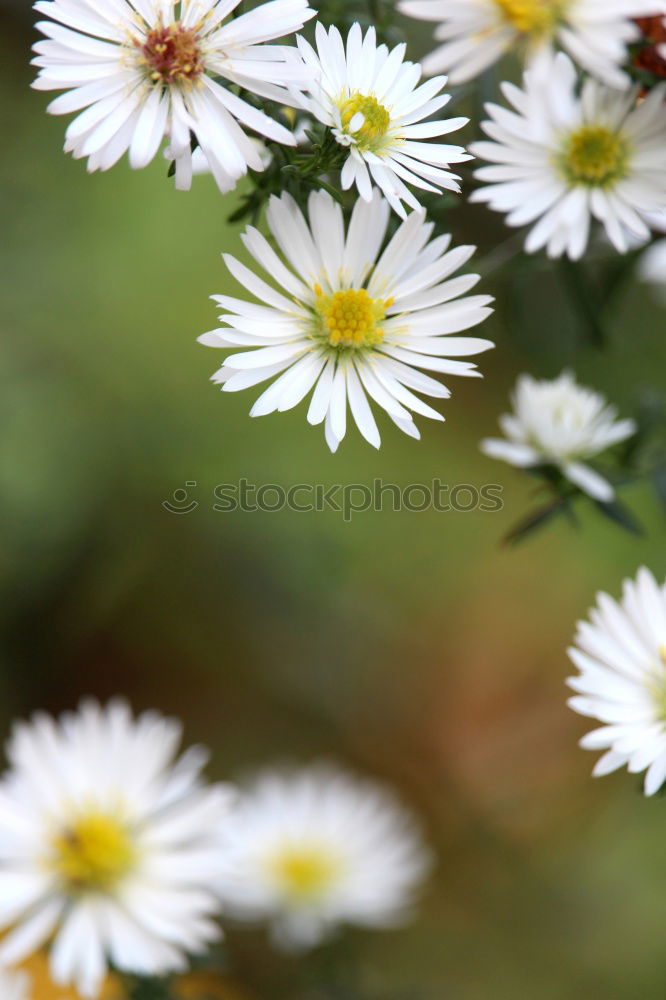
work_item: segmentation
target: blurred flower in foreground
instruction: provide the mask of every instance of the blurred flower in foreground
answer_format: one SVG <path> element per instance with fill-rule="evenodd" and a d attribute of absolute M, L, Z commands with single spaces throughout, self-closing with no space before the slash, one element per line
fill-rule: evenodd
<path fill-rule="evenodd" d="M 33 1000 L 30 988 L 30 981 L 28 975 L 23 972 L 9 972 L 4 970 L 0 970 L 0 997 L 4 1000 Z M 34 998 L 34 1000 L 40 1000 L 40 998 Z"/>
<path fill-rule="evenodd" d="M 409 410 L 440 421 L 445 418 L 409 390 L 446 399 L 450 390 L 417 368 L 455 375 L 477 375 L 474 363 L 448 359 L 474 354 L 494 346 L 488 339 L 448 336 L 479 324 L 489 315 L 490 296 L 464 296 L 478 282 L 478 275 L 466 275 L 444 281 L 470 258 L 475 248 L 466 245 L 447 251 L 451 236 L 441 236 L 428 243 L 433 228 L 422 211 L 411 213 L 379 257 L 388 222 L 389 206 L 377 191 L 370 202 L 357 199 L 346 236 L 341 208 L 327 192 L 315 192 L 309 198 L 309 225 L 291 196 L 272 197 L 267 212 L 268 225 L 289 266 L 275 252 L 260 232 L 250 226 L 242 237 L 248 251 L 287 293 L 278 292 L 228 253 L 223 256 L 230 273 L 264 304 L 260 305 L 223 295 L 213 298 L 228 311 L 219 317 L 227 326 L 202 335 L 198 340 L 207 346 L 256 348 L 229 356 L 213 378 L 226 391 L 239 391 L 280 375 L 252 406 L 252 417 L 294 408 L 315 386 L 308 413 L 310 424 L 325 422 L 325 437 L 333 452 L 345 436 L 347 401 L 361 434 L 377 448 L 381 437 L 365 393 L 387 412 L 397 426 L 412 437 L 420 437 Z"/>
<path fill-rule="evenodd" d="M 636 87 L 623 94 L 587 79 L 578 97 L 576 70 L 567 56 L 561 53 L 545 67 L 525 73 L 524 90 L 504 82 L 502 89 L 515 112 L 490 103 L 486 107 L 493 121 L 483 122 L 483 129 L 493 141 L 476 142 L 469 147 L 475 156 L 493 163 L 474 172 L 478 180 L 488 182 L 471 194 L 471 201 L 487 202 L 493 210 L 505 213 L 510 227 L 535 223 L 526 238 L 525 250 L 532 253 L 545 247 L 551 258 L 566 254 L 573 259 L 581 258 L 587 245 L 592 216 L 604 224 L 609 240 L 620 253 L 629 249 L 628 232 L 645 239 L 650 232 L 640 213 L 661 210 L 666 204 L 666 120 L 665 85 L 656 86 L 640 104 Z"/>
<path fill-rule="evenodd" d="M 406 46 L 402 44 L 389 51 L 386 45 L 377 46 L 375 28 L 370 28 L 363 37 L 359 23 L 352 25 L 345 45 L 337 28 L 326 29 L 318 22 L 316 28 L 317 51 L 301 36 L 296 40 L 306 64 L 313 72 L 313 82 L 307 86 L 310 96 L 304 98 L 303 106 L 311 115 L 330 127 L 338 143 L 350 149 L 341 174 L 342 188 L 347 189 L 355 184 L 365 201 L 371 200 L 373 181 L 382 191 L 394 210 L 404 219 L 403 201 L 413 208 L 419 208 L 419 202 L 402 181 L 437 194 L 442 188 L 459 191 L 458 178 L 447 169 L 450 164 L 466 161 L 471 158 L 461 146 L 419 141 L 455 131 L 467 123 L 467 117 L 424 121 L 449 102 L 449 96 L 438 94 L 447 78 L 439 77 L 416 88 L 422 72 L 419 65 L 404 61 Z"/>
<path fill-rule="evenodd" d="M 222 887 L 222 895 L 232 914 L 248 920 L 269 919 L 276 944 L 288 950 L 312 947 L 331 934 L 337 925 L 344 922 L 372 927 L 385 927 L 401 923 L 408 915 L 416 887 L 429 869 L 430 859 L 412 817 L 383 786 L 354 778 L 330 765 L 319 763 L 294 771 L 272 770 L 262 773 L 242 792 L 234 821 L 225 830 L 224 845 L 231 857 L 230 875 Z"/>
<path fill-rule="evenodd" d="M 630 437 L 637 429 L 632 419 L 616 420 L 617 412 L 601 395 L 587 388 L 577 385 L 571 373 L 565 371 L 556 380 L 540 382 L 525 374 L 519 377 L 512 399 L 514 414 L 503 414 L 498 421 L 507 439 L 484 438 L 480 448 L 488 456 L 506 461 L 513 465 L 523 468 L 553 465 L 571 482 L 595 499 L 605 502 L 612 499 L 615 491 L 608 481 L 587 465 L 586 461 L 613 445 Z"/>
<path fill-rule="evenodd" d="M 577 713 L 600 720 L 605 725 L 585 735 L 579 744 L 586 749 L 605 749 L 606 753 L 598 760 L 593 771 L 594 776 L 605 775 L 625 765 L 634 773 L 646 770 L 644 788 L 646 796 L 654 794 L 666 781 L 666 586 L 660 587 L 647 569 L 641 568 L 635 581 L 625 580 L 622 599 L 619 603 L 603 592 L 597 596 L 597 607 L 590 612 L 591 622 L 579 622 L 574 646 L 567 652 L 580 673 L 566 681 L 578 694 L 567 702 Z"/>
<path fill-rule="evenodd" d="M 14 927 L 0 942 L 0 964 L 15 964 L 51 939 L 50 972 L 56 984 L 74 984 L 85 997 L 98 995 L 109 963 L 119 970 L 140 975 L 158 975 L 187 967 L 186 952 L 200 952 L 220 934 L 213 918 L 220 906 L 209 885 L 223 867 L 218 846 L 220 829 L 228 815 L 230 791 L 224 786 L 205 787 L 199 777 L 207 755 L 195 746 L 174 762 L 181 733 L 180 723 L 149 711 L 134 720 L 124 702 L 116 701 L 103 708 L 91 701 L 56 721 L 43 713 L 16 725 L 8 746 L 10 768 L 0 783 L 0 925 Z"/>
<path fill-rule="evenodd" d="M 529 58 L 549 51 L 554 45 L 563 48 L 582 68 L 611 86 L 622 88 L 627 85 L 627 77 L 620 68 L 627 56 L 627 44 L 637 39 L 640 33 L 630 18 L 664 9 L 663 0 L 510 0 L 401 0 L 397 9 L 418 19 L 439 22 L 433 38 L 444 43 L 423 61 L 426 72 L 448 72 L 452 83 L 459 83 L 476 77 L 507 52 L 523 44 Z"/>
<path fill-rule="evenodd" d="M 67 128 L 65 150 L 76 158 L 88 157 L 88 170 L 109 169 L 129 149 L 130 166 L 141 169 L 153 159 L 166 135 L 176 161 L 176 187 L 189 189 L 192 175 L 191 133 L 202 148 L 220 190 L 229 191 L 249 167 L 262 170 L 261 158 L 241 124 L 279 142 L 295 145 L 291 132 L 233 92 L 235 86 L 281 103 L 292 103 L 287 87 L 301 85 L 306 78 L 295 48 L 260 44 L 297 31 L 315 12 L 307 7 L 307 0 L 272 0 L 220 26 L 222 21 L 237 7 L 240 0 L 182 0 L 178 7 L 170 0 L 141 0 L 132 6 L 127 0 L 39 0 L 34 9 L 54 20 L 36 24 L 47 40 L 36 43 L 34 64 L 41 68 L 33 87 L 42 90 L 74 88 L 54 100 L 47 110 L 57 115 L 86 109 Z"/>

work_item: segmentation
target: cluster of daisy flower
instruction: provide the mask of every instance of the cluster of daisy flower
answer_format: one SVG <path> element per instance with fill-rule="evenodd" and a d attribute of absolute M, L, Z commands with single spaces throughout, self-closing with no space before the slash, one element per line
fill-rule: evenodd
<path fill-rule="evenodd" d="M 299 768 L 271 768 L 243 785 L 207 784 L 200 775 L 208 754 L 197 745 L 178 757 L 181 724 L 151 711 L 134 718 L 125 702 L 116 700 L 104 707 L 91 700 L 57 719 L 42 713 L 15 727 L 6 750 L 10 767 L 0 779 L 0 984 L 3 1000 L 30 1000 L 27 975 L 10 970 L 38 949 L 48 945 L 50 974 L 57 987 L 75 986 L 83 997 L 98 997 L 109 969 L 141 976 L 161 977 L 187 968 L 189 957 L 203 954 L 222 934 L 219 918 L 268 922 L 277 947 L 299 951 L 318 944 L 343 923 L 379 928 L 403 923 L 432 860 L 413 816 L 384 785 L 354 777 L 331 763 L 317 763 Z"/>
<path fill-rule="evenodd" d="M 323 423 L 327 443 L 334 452 L 346 433 L 348 410 L 363 437 L 376 448 L 381 443 L 373 403 L 409 436 L 420 437 L 413 415 L 444 419 L 422 396 L 446 399 L 450 391 L 434 375 L 478 375 L 475 364 L 463 359 L 494 346 L 488 339 L 460 335 L 484 321 L 491 311 L 489 295 L 466 295 L 479 278 L 471 273 L 453 277 L 474 249 L 452 245 L 450 235 L 435 234 L 418 199 L 459 191 L 459 178 L 451 169 L 475 156 L 488 164 L 477 168 L 472 198 L 505 215 L 508 226 L 528 226 L 525 251 L 580 259 L 589 243 L 592 220 L 598 220 L 618 252 L 650 236 L 650 214 L 666 209 L 666 81 L 642 96 L 627 74 L 629 46 L 643 39 L 639 62 L 653 66 L 664 54 L 654 27 L 666 13 L 666 0 L 401 0 L 397 7 L 406 15 L 436 23 L 434 36 L 442 44 L 419 64 L 406 60 L 406 45 L 378 43 L 375 28 L 353 23 L 346 36 L 317 20 L 312 41 L 299 34 L 316 13 L 304 0 L 272 0 L 241 13 L 238 0 L 37 0 L 43 39 L 35 45 L 36 89 L 65 91 L 48 106 L 53 114 L 79 112 L 67 129 L 65 149 L 88 163 L 88 170 L 108 169 L 127 153 L 131 167 L 145 167 L 164 145 L 178 188 L 189 189 L 194 172 L 210 171 L 221 192 L 229 192 L 248 171 L 256 179 L 271 166 L 277 148 L 319 142 L 327 150 L 308 198 L 295 199 L 279 189 L 266 192 L 269 240 L 252 226 L 242 236 L 249 253 L 273 281 L 269 282 L 231 256 L 224 256 L 231 275 L 259 302 L 220 295 L 222 327 L 199 338 L 207 346 L 245 349 L 228 355 L 213 380 L 230 392 L 270 382 L 251 410 L 253 416 L 290 409 L 309 396 L 308 422 Z M 524 86 L 501 84 L 509 108 L 489 103 L 484 139 L 464 148 L 440 140 L 468 123 L 465 117 L 444 117 L 446 75 L 422 76 L 444 71 L 453 85 L 476 78 L 510 50 L 525 58 Z M 650 281 L 661 267 L 663 252 L 657 245 L 645 259 L 641 274 Z M 351 191 L 344 213 L 331 195 Z M 390 213 L 402 220 L 396 231 Z"/>
<path fill-rule="evenodd" d="M 364 33 L 356 22 L 344 39 L 337 28 L 316 24 L 314 46 L 300 35 L 296 45 L 265 44 L 299 30 L 316 13 L 302 0 L 274 0 L 230 19 L 240 0 L 150 0 L 95 3 L 89 0 L 39 0 L 35 8 L 50 19 L 37 24 L 47 39 L 36 44 L 37 89 L 69 89 L 48 106 L 51 113 L 81 112 L 67 128 L 65 149 L 88 160 L 88 170 L 108 169 L 127 151 L 131 167 L 145 167 L 165 141 L 178 188 L 189 188 L 194 170 L 209 169 L 222 192 L 230 191 L 249 169 L 261 173 L 271 161 L 271 153 L 247 129 L 274 143 L 296 145 L 299 136 L 257 105 L 266 101 L 301 111 L 309 121 L 321 123 L 338 153 L 340 187 L 358 191 L 346 230 L 342 210 L 323 189 L 312 193 L 306 212 L 287 194 L 274 193 L 267 210 L 268 223 L 279 254 L 254 227 L 243 235 L 248 251 L 282 289 L 278 291 L 235 259 L 225 257 L 230 272 L 261 304 L 220 296 L 225 327 L 200 339 L 211 346 L 252 348 L 228 357 L 215 378 L 228 392 L 273 380 L 252 409 L 253 416 L 293 407 L 312 391 L 308 421 L 324 424 L 327 442 L 333 451 L 345 435 L 347 408 L 367 441 L 379 447 L 380 436 L 369 401 L 377 404 L 407 435 L 420 436 L 412 414 L 444 419 L 417 394 L 445 399 L 450 391 L 425 372 L 476 375 L 472 362 L 457 360 L 494 346 L 486 339 L 452 336 L 482 322 L 489 313 L 489 296 L 465 296 L 478 276 L 449 277 L 472 255 L 473 247 L 451 247 L 448 235 L 435 238 L 413 189 L 435 193 L 460 190 L 451 166 L 471 158 L 461 146 L 434 141 L 463 127 L 467 118 L 432 118 L 449 102 L 442 76 L 421 83 L 421 66 L 405 60 L 406 46 L 378 44 L 373 27 Z M 404 221 L 391 240 L 385 240 L 391 209 Z"/>
<path fill-rule="evenodd" d="M 163 152 L 178 189 L 189 190 L 194 174 L 209 172 L 223 195 L 245 178 L 257 189 L 267 228 L 254 219 L 241 236 L 250 265 L 225 252 L 224 264 L 243 293 L 215 295 L 221 325 L 199 337 L 201 344 L 225 352 L 213 380 L 225 393 L 263 386 L 250 415 L 287 411 L 307 399 L 307 421 L 321 426 L 332 453 L 346 436 L 349 415 L 368 444 L 381 445 L 379 415 L 413 438 L 421 436 L 414 416 L 445 419 L 430 402 L 451 395 L 439 376 L 479 376 L 473 357 L 493 347 L 490 339 L 468 335 L 492 313 L 490 295 L 472 293 L 480 274 L 461 272 L 475 251 L 438 226 L 438 209 L 460 190 L 459 168 L 476 157 L 471 197 L 524 231 L 524 251 L 577 262 L 594 247 L 623 253 L 650 242 L 639 265 L 642 279 L 666 287 L 666 240 L 651 242 L 666 227 L 666 0 L 399 0 L 403 15 L 433 23 L 437 46 L 420 64 L 408 60 L 406 43 L 390 45 L 356 21 L 344 32 L 318 19 L 308 39 L 303 33 L 316 12 L 303 0 L 274 0 L 240 11 L 241 0 L 38 0 L 37 89 L 64 91 L 48 105 L 52 114 L 77 114 L 66 129 L 65 149 L 93 170 L 108 170 L 126 154 L 132 168 L 143 168 Z M 381 927 L 403 920 L 431 861 L 413 819 L 385 788 L 350 777 L 332 765 L 268 771 L 243 787 L 206 784 L 200 776 L 207 755 L 198 747 L 177 758 L 179 724 L 151 712 L 134 719 L 121 701 L 102 708 L 92 701 L 57 721 L 42 714 L 16 728 L 8 746 L 9 768 L 0 786 L 0 968 L 13 967 L 47 944 L 53 981 L 95 998 L 108 968 L 155 977 L 182 969 L 221 934 L 218 918 L 267 922 L 278 947 L 311 948 L 342 923 Z M 603 722 L 582 744 L 606 750 L 594 772 L 646 771 L 645 792 L 652 795 L 666 781 L 666 591 L 643 569 L 618 604 L 603 593 L 569 653 L 580 674 L 570 680 L 573 709 Z M 613 472 L 596 466 L 600 456 L 634 436 L 638 426 L 567 370 L 551 382 L 520 375 L 511 412 L 499 418 L 503 437 L 482 440 L 483 453 L 542 476 L 556 494 L 555 510 L 582 493 L 618 518 Z M 468 125 L 465 117 L 444 117 L 448 86 L 494 79 L 495 66 L 509 52 L 521 57 L 522 80 L 500 84 L 503 103 L 487 103 L 482 137 L 465 147 L 442 140 Z M 27 982 L 11 971 L 3 995 L 25 1000 Z M 292 151 L 289 191 L 278 165 Z"/>

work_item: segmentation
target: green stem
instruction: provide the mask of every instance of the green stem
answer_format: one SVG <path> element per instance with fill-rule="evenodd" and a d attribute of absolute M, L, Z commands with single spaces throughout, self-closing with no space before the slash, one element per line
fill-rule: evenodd
<path fill-rule="evenodd" d="M 372 22 L 376 24 L 380 22 L 382 15 L 380 8 L 379 0 L 368 0 L 368 8 L 370 17 Z"/>
<path fill-rule="evenodd" d="M 572 301 L 583 320 L 589 332 L 591 342 L 599 349 L 603 349 L 606 345 L 607 338 L 601 319 L 603 312 L 603 306 L 593 287 L 586 279 L 580 264 L 564 256 L 560 260 L 560 270 Z"/>

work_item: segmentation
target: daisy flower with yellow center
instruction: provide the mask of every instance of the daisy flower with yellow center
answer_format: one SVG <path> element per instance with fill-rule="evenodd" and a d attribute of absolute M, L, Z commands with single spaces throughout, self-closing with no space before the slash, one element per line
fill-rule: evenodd
<path fill-rule="evenodd" d="M 256 144 L 244 131 L 245 127 L 280 143 L 296 145 L 293 133 L 237 95 L 236 87 L 283 104 L 293 104 L 292 88 L 302 85 L 307 76 L 294 47 L 262 44 L 299 30 L 314 13 L 304 0 L 271 0 L 227 22 L 240 0 L 57 0 L 38 0 L 34 8 L 49 19 L 36 24 L 46 39 L 36 43 L 33 63 L 41 68 L 33 86 L 40 90 L 66 90 L 47 107 L 52 114 L 80 112 L 66 130 L 65 150 L 77 158 L 87 157 L 89 171 L 110 169 L 127 151 L 132 168 L 145 167 L 154 157 L 166 136 L 176 165 L 176 187 L 189 189 L 192 177 L 192 139 L 200 147 L 220 189 L 228 192 L 248 169 L 264 169 Z"/>
<path fill-rule="evenodd" d="M 205 787 L 199 776 L 207 754 L 195 747 L 176 760 L 181 725 L 150 711 L 133 720 L 125 703 L 116 700 L 104 708 L 92 701 L 56 720 L 42 713 L 15 727 L 8 749 L 9 768 L 0 782 L 0 928 L 5 932 L 0 942 L 0 965 L 19 963 L 50 941 L 49 973 L 56 985 L 74 985 L 84 997 L 98 997 L 109 966 L 123 972 L 157 977 L 187 967 L 187 953 L 201 953 L 221 933 L 215 921 L 220 903 L 209 882 L 225 865 L 217 843 L 230 806 L 231 792 L 224 786 Z"/>
<path fill-rule="evenodd" d="M 610 86 L 622 89 L 628 85 L 628 78 L 622 68 L 628 57 L 627 46 L 640 38 L 640 32 L 632 18 L 666 11 L 664 0 L 400 0 L 398 7 L 403 13 L 418 19 L 435 22 L 434 39 L 442 43 L 422 62 L 427 73 L 448 72 L 452 83 L 460 83 L 476 77 L 508 52 L 520 52 L 529 62 L 561 48 L 583 69 Z"/>
<path fill-rule="evenodd" d="M 246 349 L 229 355 L 212 379 L 230 393 L 273 380 L 251 409 L 252 417 L 293 408 L 312 392 L 307 417 L 311 425 L 324 423 L 326 440 L 333 452 L 346 435 L 347 407 L 364 438 L 377 448 L 381 436 L 369 402 L 374 401 L 408 436 L 419 437 L 412 413 L 443 421 L 443 416 L 416 394 L 446 399 L 450 390 L 426 372 L 449 375 L 478 375 L 475 364 L 461 359 L 493 347 L 489 340 L 456 335 L 482 322 L 491 312 L 489 295 L 465 295 L 480 278 L 472 273 L 451 277 L 473 254 L 473 246 L 451 247 L 448 234 L 431 240 L 433 228 L 422 211 L 411 213 L 384 248 L 390 209 L 377 191 L 368 202 L 358 198 L 346 232 L 341 207 L 324 191 L 310 194 L 307 220 L 289 194 L 271 198 L 266 218 L 280 255 L 257 229 L 249 227 L 242 238 L 248 252 L 281 289 L 274 287 L 231 255 L 223 255 L 229 271 L 259 302 L 222 295 L 213 297 L 225 310 L 219 318 L 225 325 L 198 338 L 208 347 Z"/>
<path fill-rule="evenodd" d="M 330 764 L 319 763 L 296 769 L 272 769 L 261 773 L 241 791 L 236 812 L 225 832 L 224 849 L 231 859 L 227 878 L 221 882 L 221 894 L 231 915 L 240 919 L 269 922 L 275 944 L 287 950 L 304 950 L 331 936 L 338 925 L 346 923 L 372 927 L 390 926 L 404 921 L 409 913 L 416 891 L 430 867 L 430 857 L 414 819 L 389 789 L 369 781 L 361 780 Z"/>
<path fill-rule="evenodd" d="M 637 87 L 620 92 L 587 78 L 579 94 L 576 70 L 568 57 L 562 53 L 526 73 L 522 90 L 506 82 L 502 88 L 512 110 L 491 103 L 485 106 L 490 118 L 481 125 L 489 140 L 471 144 L 472 153 L 489 164 L 476 169 L 475 176 L 482 184 L 469 198 L 505 214 L 508 226 L 531 226 L 524 245 L 529 253 L 545 248 L 550 257 L 580 258 L 587 247 L 592 219 L 600 221 L 616 251 L 624 253 L 632 246 L 631 236 L 647 239 L 651 233 L 643 215 L 664 208 L 666 197 L 666 84 L 657 86 L 640 102 Z"/>
<path fill-rule="evenodd" d="M 302 105 L 309 115 L 328 126 L 339 144 L 350 150 L 340 176 L 344 190 L 355 185 L 365 201 L 371 199 L 373 186 L 379 187 L 392 207 L 402 217 L 406 216 L 403 203 L 418 209 L 419 203 L 410 186 L 435 193 L 444 189 L 459 191 L 458 177 L 449 170 L 449 165 L 471 159 L 462 146 L 426 141 L 457 130 L 467 123 L 467 118 L 430 119 L 448 103 L 450 96 L 440 93 L 447 78 L 440 77 L 420 85 L 421 70 L 420 65 L 404 61 L 406 47 L 403 43 L 390 50 L 386 45 L 377 45 L 375 29 L 370 27 L 364 36 L 358 23 L 352 25 L 345 43 L 336 27 L 327 29 L 316 23 L 316 49 L 299 35 L 297 43 L 312 80 L 304 89 Z"/>

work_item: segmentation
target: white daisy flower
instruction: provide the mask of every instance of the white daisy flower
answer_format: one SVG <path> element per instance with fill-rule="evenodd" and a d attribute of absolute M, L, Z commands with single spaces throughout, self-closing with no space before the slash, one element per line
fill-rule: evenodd
<path fill-rule="evenodd" d="M 637 424 L 631 419 L 617 420 L 617 411 L 598 393 L 577 384 L 571 373 L 563 372 L 556 380 L 539 382 L 526 374 L 519 377 L 512 399 L 514 414 L 503 414 L 498 421 L 507 439 L 483 439 L 480 449 L 487 455 L 523 468 L 553 465 L 571 482 L 596 500 L 608 503 L 615 493 L 609 482 L 587 464 L 588 460 L 635 433 Z"/>
<path fill-rule="evenodd" d="M 371 200 L 373 182 L 380 188 L 395 211 L 405 218 L 403 203 L 418 209 L 419 202 L 403 181 L 425 190 L 437 193 L 444 189 L 459 191 L 458 178 L 447 169 L 451 163 L 459 163 L 471 158 L 461 146 L 421 141 L 453 132 L 467 123 L 467 117 L 424 121 L 447 104 L 451 97 L 439 93 L 447 78 L 441 76 L 417 87 L 422 72 L 420 65 L 404 61 L 406 46 L 401 44 L 389 51 L 386 45 L 377 45 L 375 29 L 371 27 L 363 37 L 360 25 L 356 22 L 350 30 L 345 44 L 337 28 L 326 29 L 318 22 L 316 28 L 316 50 L 300 35 L 297 43 L 314 82 L 308 85 L 309 95 L 302 98 L 302 106 L 314 117 L 328 126 L 339 144 L 350 149 L 341 173 L 342 188 L 346 190 L 355 185 L 364 200 Z"/>
<path fill-rule="evenodd" d="M 38 22 L 37 27 L 49 39 L 36 43 L 34 63 L 41 68 L 33 86 L 41 90 L 68 89 L 48 106 L 50 113 L 61 114 L 84 110 L 67 128 L 65 149 L 77 158 L 88 157 L 88 170 L 109 169 L 128 149 L 130 166 L 141 169 L 153 159 L 166 135 L 176 161 L 176 187 L 189 189 L 192 171 L 191 137 L 201 146 L 220 190 L 229 191 L 249 167 L 262 170 L 261 157 L 242 125 L 283 144 L 296 144 L 290 131 L 234 93 L 228 83 L 284 104 L 294 103 L 288 88 L 301 85 L 307 77 L 295 48 L 261 44 L 299 30 L 314 13 L 304 0 L 273 0 L 223 24 L 241 0 L 89 0 L 38 0 L 35 9 L 53 20 Z"/>
<path fill-rule="evenodd" d="M 476 77 L 509 51 L 522 50 L 529 61 L 540 58 L 558 47 L 567 51 L 580 67 L 610 86 L 622 89 L 627 86 L 628 78 L 621 68 L 627 57 L 627 45 L 641 36 L 632 18 L 666 9 L 662 0 L 519 0 L 400 0 L 399 11 L 418 19 L 439 22 L 433 37 L 443 43 L 422 61 L 426 73 L 447 72 L 452 83 L 460 83 Z"/>
<path fill-rule="evenodd" d="M 274 943 L 287 950 L 308 949 L 328 937 L 342 922 L 376 928 L 397 925 L 408 917 L 416 888 L 429 868 L 430 858 L 412 817 L 384 786 L 358 779 L 330 765 L 319 763 L 293 771 L 270 770 L 261 774 L 241 794 L 237 813 L 225 830 L 224 846 L 232 861 L 229 878 L 221 884 L 223 900 L 231 913 L 241 919 L 270 921 Z"/>
<path fill-rule="evenodd" d="M 660 587 L 649 570 L 641 568 L 635 581 L 624 580 L 622 600 L 618 603 L 605 593 L 597 595 L 597 605 L 590 613 L 590 621 L 579 623 L 574 646 L 567 652 L 580 673 L 566 682 L 578 694 L 567 702 L 578 713 L 601 721 L 603 726 L 588 733 L 579 744 L 586 749 L 606 750 L 595 766 L 593 776 L 605 775 L 625 765 L 632 774 L 646 770 L 644 785 L 645 795 L 653 795 L 666 781 L 666 585 Z"/>
<path fill-rule="evenodd" d="M 4 1000 L 32 1000 L 32 995 L 30 989 L 30 981 L 28 975 L 22 972 L 9 972 L 5 970 L 0 970 L 0 997 Z"/>
<path fill-rule="evenodd" d="M 514 111 L 492 104 L 486 106 L 492 120 L 483 123 L 484 132 L 493 140 L 474 143 L 470 148 L 475 155 L 494 164 L 477 169 L 475 176 L 486 184 L 472 194 L 470 201 L 487 202 L 493 210 L 505 213 L 508 226 L 534 224 L 526 237 L 525 250 L 531 253 L 545 247 L 550 257 L 580 258 L 587 247 L 591 217 L 603 223 L 610 241 L 619 252 L 627 252 L 630 233 L 645 239 L 650 232 L 640 213 L 659 210 L 666 204 L 666 120 L 665 85 L 658 86 L 640 104 L 636 87 L 620 93 L 587 78 L 578 97 L 576 70 L 567 56 L 561 53 L 551 61 L 548 73 L 534 70 L 525 74 L 524 91 L 507 82 L 501 86 Z"/>
<path fill-rule="evenodd" d="M 481 323 L 489 314 L 490 296 L 465 296 L 478 280 L 478 274 L 449 278 L 475 251 L 470 245 L 449 249 L 450 235 L 429 241 L 433 228 L 422 211 L 410 214 L 380 255 L 389 216 L 389 205 L 376 191 L 370 203 L 358 198 L 346 234 L 340 206 L 324 191 L 309 195 L 309 224 L 289 194 L 270 199 L 267 222 L 283 256 L 279 257 L 259 231 L 249 226 L 242 239 L 253 258 L 285 291 L 279 292 L 229 254 L 222 255 L 230 272 L 261 304 L 221 295 L 212 297 L 227 311 L 219 318 L 227 325 L 198 338 L 206 346 L 255 348 L 228 356 L 213 378 L 226 391 L 238 391 L 279 376 L 252 406 L 252 417 L 293 408 L 314 388 L 307 419 L 313 425 L 324 422 L 327 443 L 334 452 L 345 435 L 347 403 L 362 435 L 375 447 L 380 446 L 380 434 L 367 398 L 374 400 L 406 434 L 420 437 L 410 411 L 441 421 L 443 417 L 411 391 L 445 399 L 451 394 L 445 386 L 417 369 L 452 375 L 477 375 L 475 364 L 455 359 L 492 348 L 491 341 L 453 335 Z"/>
<path fill-rule="evenodd" d="M 11 928 L 0 940 L 0 965 L 16 964 L 50 940 L 50 974 L 57 985 L 73 984 L 86 998 L 98 995 L 109 962 L 118 970 L 143 975 L 160 975 L 187 967 L 186 954 L 200 952 L 220 934 L 214 919 L 220 904 L 209 883 L 224 867 L 219 847 L 220 830 L 230 810 L 230 792 L 223 786 L 205 787 L 198 776 L 207 756 L 201 748 L 192 748 L 175 762 L 181 731 L 180 723 L 148 711 L 135 720 L 124 703 L 116 700 L 104 708 L 91 701 L 56 720 L 42 713 L 16 726 L 8 746 L 9 769 L 0 782 L 0 929 Z"/>

